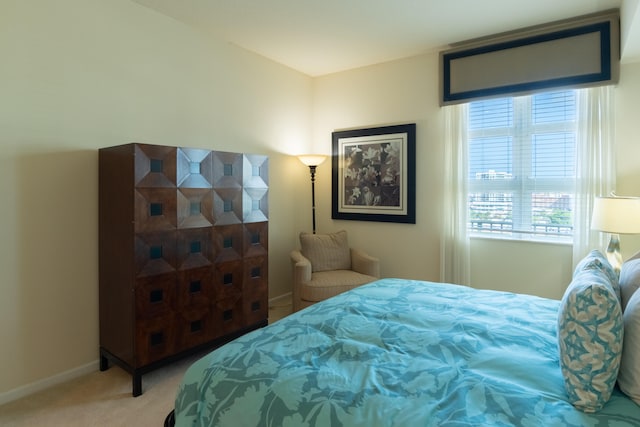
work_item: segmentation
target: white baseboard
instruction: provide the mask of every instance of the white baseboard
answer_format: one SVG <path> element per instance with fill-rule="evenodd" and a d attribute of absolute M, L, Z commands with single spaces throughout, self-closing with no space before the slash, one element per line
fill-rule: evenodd
<path fill-rule="evenodd" d="M 270 307 L 281 303 L 284 302 L 290 303 L 292 295 L 292 292 L 289 292 L 282 295 L 269 299 L 268 303 Z"/>
<path fill-rule="evenodd" d="M 34 382 L 0 394 L 0 405 L 10 402 L 35 393 L 79 377 L 95 371 L 99 370 L 99 360 L 96 360 L 87 364 Z"/>

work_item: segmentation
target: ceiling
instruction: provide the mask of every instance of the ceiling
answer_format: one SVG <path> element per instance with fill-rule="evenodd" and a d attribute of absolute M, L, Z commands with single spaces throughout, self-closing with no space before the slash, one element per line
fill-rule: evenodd
<path fill-rule="evenodd" d="M 317 76 L 436 51 L 452 43 L 614 8 L 621 8 L 621 41 L 623 62 L 640 62 L 640 0 L 364 0 L 132 0 L 137 3 L 278 62 L 311 76 Z"/>

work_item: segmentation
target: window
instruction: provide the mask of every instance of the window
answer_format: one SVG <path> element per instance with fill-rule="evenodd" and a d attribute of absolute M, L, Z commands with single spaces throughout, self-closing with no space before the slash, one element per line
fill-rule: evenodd
<path fill-rule="evenodd" d="M 468 126 L 469 175 L 468 184 L 468 227 L 472 235 L 489 235 L 520 239 L 547 239 L 570 241 L 573 231 L 573 212 L 575 181 L 576 125 L 577 111 L 575 90 L 550 92 L 529 96 L 478 101 L 470 103 Z"/>

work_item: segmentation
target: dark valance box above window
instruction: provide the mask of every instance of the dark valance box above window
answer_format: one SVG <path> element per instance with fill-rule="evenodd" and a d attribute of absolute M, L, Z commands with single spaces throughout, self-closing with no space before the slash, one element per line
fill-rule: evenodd
<path fill-rule="evenodd" d="M 461 103 L 480 98 L 517 95 L 555 88 L 584 87 L 617 83 L 619 75 L 619 10 L 611 10 L 584 16 L 488 37 L 454 44 L 451 49 L 441 52 L 440 57 L 441 92 L 440 105 Z"/>

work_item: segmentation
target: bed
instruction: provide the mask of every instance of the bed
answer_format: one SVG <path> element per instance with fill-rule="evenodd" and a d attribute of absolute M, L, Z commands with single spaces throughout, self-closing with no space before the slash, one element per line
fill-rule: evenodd
<path fill-rule="evenodd" d="M 166 420 L 176 426 L 463 426 L 640 426 L 640 407 L 615 387 L 603 409 L 591 414 L 575 408 L 568 400 L 559 360 L 557 329 L 560 301 L 527 295 L 476 289 L 463 286 L 402 279 L 381 279 L 314 305 L 225 345 L 196 362 L 187 370 L 177 392 L 175 409 Z"/>

